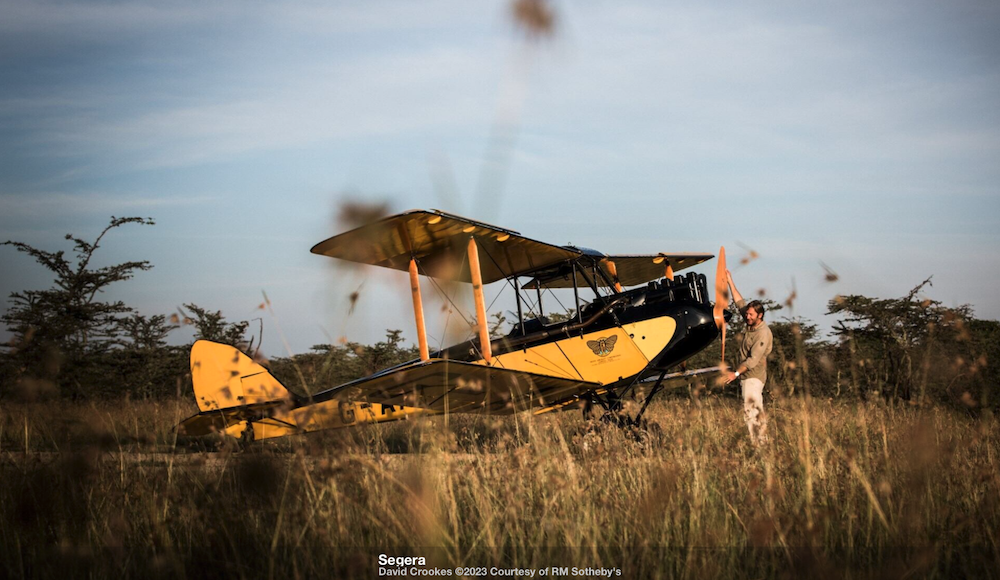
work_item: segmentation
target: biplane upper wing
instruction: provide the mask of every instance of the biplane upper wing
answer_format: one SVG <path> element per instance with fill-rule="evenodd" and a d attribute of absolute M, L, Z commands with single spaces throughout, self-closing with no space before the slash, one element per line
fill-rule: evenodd
<path fill-rule="evenodd" d="M 551 406 L 572 399 L 580 394 L 602 387 L 598 383 L 561 378 L 470 363 L 440 359 L 434 359 L 424 362 L 419 362 L 346 384 L 316 396 L 315 400 L 336 399 L 348 401 L 367 401 L 381 404 L 425 408 L 440 412 L 491 414 L 512 414 L 520 411 Z"/>
<path fill-rule="evenodd" d="M 514 231 L 438 211 L 412 210 L 388 217 L 330 238 L 317 244 L 311 249 L 313 253 L 351 261 L 407 271 L 412 257 L 419 263 L 421 273 L 432 277 L 470 282 L 471 276 L 467 257 L 468 240 L 474 236 L 480 255 L 483 284 L 530 272 L 579 256 L 581 252 L 527 238 Z"/>
<path fill-rule="evenodd" d="M 664 277 L 666 265 L 670 265 L 675 273 L 714 258 L 714 254 L 690 253 L 662 253 L 649 255 L 609 255 L 600 261 L 599 266 L 605 274 L 608 280 L 614 280 L 612 268 L 608 262 L 613 262 L 618 281 L 625 287 L 640 285 Z M 540 282 L 543 287 L 556 288 L 573 288 L 572 273 L 559 273 L 549 277 L 541 276 L 524 285 L 525 289 L 534 289 Z M 585 286 L 589 283 L 580 276 L 577 281 L 578 286 Z M 598 277 L 597 283 L 604 287 L 608 285 L 604 278 Z"/>

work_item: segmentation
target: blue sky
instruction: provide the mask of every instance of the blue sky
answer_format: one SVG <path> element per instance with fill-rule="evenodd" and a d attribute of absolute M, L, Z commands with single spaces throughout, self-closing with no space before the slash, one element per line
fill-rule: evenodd
<path fill-rule="evenodd" d="M 761 3 L 559 2 L 553 37 L 532 42 L 509 19 L 509 2 L 214 2 L 0 2 L 0 240 L 14 239 L 52 250 L 64 248 L 63 234 L 96 235 L 111 215 L 152 216 L 157 226 L 124 228 L 109 236 L 100 260 L 148 259 L 156 266 L 109 292 L 147 314 L 168 313 L 186 301 L 222 311 L 232 320 L 264 316 L 264 348 L 271 355 L 295 351 L 342 336 L 370 343 L 392 327 L 414 336 L 404 274 L 340 267 L 307 249 L 338 231 L 337 210 L 346 199 L 389 203 L 394 210 L 434 207 L 496 223 L 552 243 L 575 243 L 609 252 L 714 251 L 726 244 L 740 290 L 783 300 L 796 285 L 795 313 L 825 324 L 825 303 L 838 292 L 898 297 L 932 274 L 928 296 L 950 305 L 970 303 L 981 318 L 1000 318 L 994 291 L 1000 284 L 1000 8 L 996 2 Z M 0 294 L 51 284 L 40 267 L 8 247 L 0 249 Z M 270 298 L 277 318 L 255 309 L 264 290 Z M 740 243 L 759 252 L 760 258 L 742 267 Z M 841 275 L 837 283 L 824 282 L 821 260 Z M 347 295 L 363 283 L 361 298 L 350 316 Z M 429 333 L 441 340 L 444 321 L 429 317 Z M 501 296 L 495 309 L 513 307 Z"/>

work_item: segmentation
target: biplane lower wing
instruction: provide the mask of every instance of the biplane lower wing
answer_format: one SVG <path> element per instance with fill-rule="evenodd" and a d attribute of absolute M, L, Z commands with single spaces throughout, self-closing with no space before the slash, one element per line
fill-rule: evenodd
<path fill-rule="evenodd" d="M 422 408 L 437 412 L 485 414 L 509 414 L 532 409 L 537 410 L 573 400 L 582 394 L 601 387 L 599 383 L 568 379 L 444 359 L 432 359 L 343 385 L 317 396 L 318 400 L 326 397 L 354 401 L 363 400 L 387 406 L 401 406 Z"/>

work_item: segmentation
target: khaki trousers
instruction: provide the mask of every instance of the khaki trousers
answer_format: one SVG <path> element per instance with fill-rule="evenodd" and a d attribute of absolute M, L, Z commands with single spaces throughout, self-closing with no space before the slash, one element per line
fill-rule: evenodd
<path fill-rule="evenodd" d="M 745 419 L 751 441 L 755 446 L 766 440 L 767 417 L 764 411 L 762 393 L 765 384 L 760 380 L 752 377 L 741 381 L 743 393 Z"/>

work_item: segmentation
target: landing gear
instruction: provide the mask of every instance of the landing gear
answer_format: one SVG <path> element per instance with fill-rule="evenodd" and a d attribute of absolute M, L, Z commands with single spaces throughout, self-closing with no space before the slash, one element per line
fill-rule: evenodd
<path fill-rule="evenodd" d="M 247 419 L 245 428 L 241 434 L 238 442 L 241 450 L 247 450 L 254 441 L 254 431 L 253 422 Z"/>
<path fill-rule="evenodd" d="M 646 397 L 638 413 L 633 417 L 623 411 L 622 400 L 638 383 L 638 376 L 619 394 L 609 391 L 601 395 L 593 394 L 588 398 L 584 408 L 584 416 L 588 417 L 593 411 L 595 403 L 603 408 L 604 412 L 600 418 L 601 422 L 619 427 L 638 441 L 644 442 L 654 438 L 658 439 L 663 431 L 657 423 L 651 423 L 643 419 L 643 415 L 654 396 L 661 390 L 666 371 L 663 371 Z"/>

